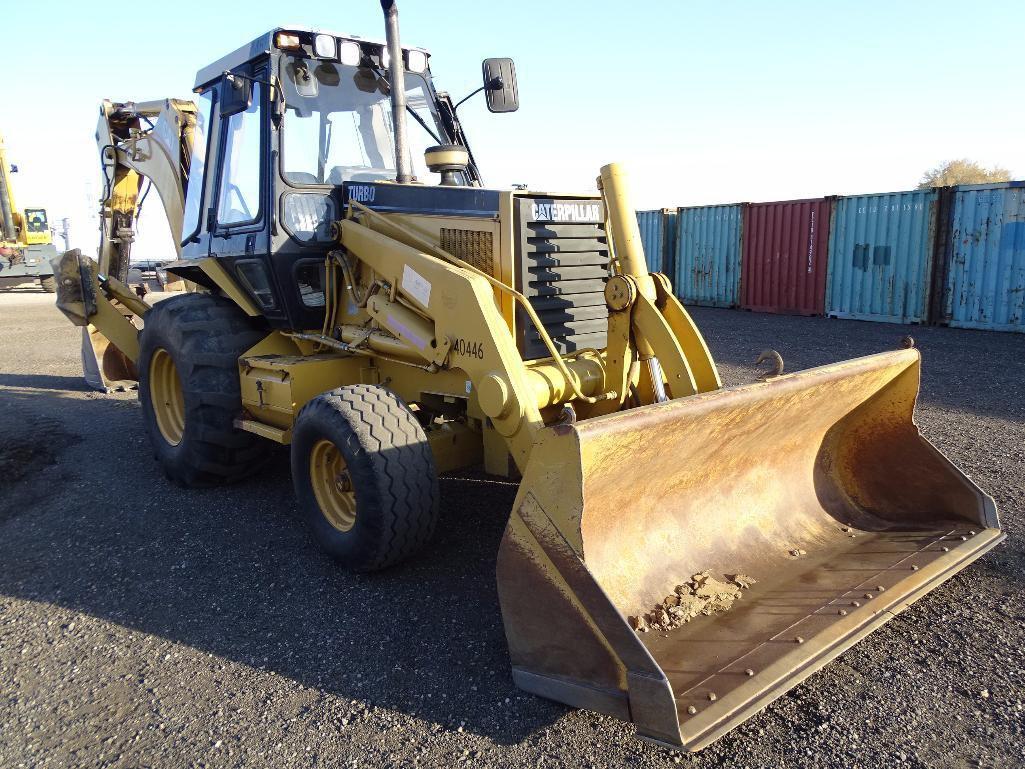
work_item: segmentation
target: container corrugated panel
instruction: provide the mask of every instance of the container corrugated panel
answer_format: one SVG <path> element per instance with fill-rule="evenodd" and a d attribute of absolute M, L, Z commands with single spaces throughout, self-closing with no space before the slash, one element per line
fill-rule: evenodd
<path fill-rule="evenodd" d="M 936 227 L 937 193 L 934 189 L 843 197 L 837 199 L 829 240 L 826 314 L 833 317 L 900 323 L 925 323 L 928 313 L 932 257 Z"/>
<path fill-rule="evenodd" d="M 676 245 L 678 234 L 678 215 L 676 209 L 663 209 L 664 223 L 663 234 L 664 232 L 663 252 L 661 268 L 657 271 L 669 276 L 671 281 L 675 273 L 676 255 Z"/>
<path fill-rule="evenodd" d="M 665 219 L 663 210 L 637 211 L 637 217 L 643 245 L 645 257 L 649 271 L 658 272 L 662 271 L 665 247 L 664 239 L 665 235 Z"/>
<path fill-rule="evenodd" d="M 951 326 L 996 330 L 1025 332 L 1025 182 L 1011 182 L 1005 184 L 963 186 L 956 188 L 954 204 L 946 290 L 944 300 L 944 313 Z"/>
<path fill-rule="evenodd" d="M 828 243 L 833 197 L 802 200 L 749 204 L 744 207 L 742 245 L 741 307 L 763 312 L 808 315 L 824 314 Z"/>
<path fill-rule="evenodd" d="M 678 209 L 676 219 L 675 289 L 677 295 L 684 303 L 720 307 L 736 307 L 739 301 L 741 258 L 741 231 L 743 220 L 743 206 L 738 204 L 683 208 Z"/>

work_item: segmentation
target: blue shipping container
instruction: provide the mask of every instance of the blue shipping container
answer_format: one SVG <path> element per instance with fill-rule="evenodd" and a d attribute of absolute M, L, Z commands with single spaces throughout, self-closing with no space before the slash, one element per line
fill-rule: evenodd
<path fill-rule="evenodd" d="M 650 272 L 666 272 L 666 258 L 671 252 L 671 243 L 673 239 L 673 224 L 676 216 L 675 211 L 660 209 L 661 210 L 638 211 L 637 216 L 647 265 Z"/>
<path fill-rule="evenodd" d="M 897 323 L 926 323 L 929 304 L 932 257 L 936 231 L 937 190 L 912 191 L 841 197 L 837 199 L 829 242 L 826 305 L 826 316 Z"/>
<path fill-rule="evenodd" d="M 742 204 L 730 205 L 718 205 L 678 209 L 676 215 L 675 288 L 677 296 L 686 304 L 722 307 L 734 307 L 738 305 L 741 267 L 741 239 L 743 216 Z"/>
<path fill-rule="evenodd" d="M 996 330 L 1025 332 L 1025 182 L 1018 181 L 1000 184 L 961 186 L 955 189 L 944 307 L 944 314 L 951 326 Z"/>

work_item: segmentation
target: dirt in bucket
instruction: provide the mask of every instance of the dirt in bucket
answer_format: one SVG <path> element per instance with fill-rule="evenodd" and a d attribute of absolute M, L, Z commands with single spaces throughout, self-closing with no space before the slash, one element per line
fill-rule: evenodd
<path fill-rule="evenodd" d="M 755 579 L 740 573 L 724 575 L 725 581 L 715 578 L 707 570 L 693 575 L 689 581 L 676 586 L 675 590 L 649 612 L 628 618 L 631 626 L 636 632 L 665 631 L 676 629 L 697 616 L 727 611 L 741 595 L 743 590 L 756 583 Z"/>

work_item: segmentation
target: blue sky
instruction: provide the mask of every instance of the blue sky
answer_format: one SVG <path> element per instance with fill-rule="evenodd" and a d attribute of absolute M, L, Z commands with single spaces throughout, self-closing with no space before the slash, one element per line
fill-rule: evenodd
<path fill-rule="evenodd" d="M 474 150 L 490 187 L 528 182 L 535 190 L 588 191 L 601 164 L 617 159 L 630 168 L 638 208 L 894 190 L 913 187 L 925 169 L 945 159 L 966 156 L 1025 176 L 1025 101 L 1021 82 L 1025 3 L 1015 0 L 984 2 L 641 2 L 525 0 L 511 4 L 461 0 L 399 0 L 403 41 L 431 49 L 435 82 L 458 98 L 479 85 L 481 58 L 511 55 L 517 62 L 522 109 L 514 114 L 490 115 L 479 98 L 460 109 Z M 5 58 L 15 69 L 0 106 L 0 129 L 21 172 L 14 178 L 20 205 L 46 205 L 53 219 L 72 217 L 75 245 L 94 251 L 99 175 L 94 133 L 99 101 L 189 97 L 195 70 L 276 25 L 299 24 L 374 37 L 384 36 L 377 0 L 291 3 L 264 2 L 144 4 L 99 7 L 91 3 L 38 1 L 8 4 L 3 13 Z M 166 256 L 169 246 L 156 201 L 142 221 L 137 257 Z"/>

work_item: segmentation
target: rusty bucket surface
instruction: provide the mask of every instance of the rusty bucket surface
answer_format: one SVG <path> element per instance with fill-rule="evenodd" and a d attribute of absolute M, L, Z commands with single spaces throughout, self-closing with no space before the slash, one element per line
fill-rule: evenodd
<path fill-rule="evenodd" d="M 724 734 L 1002 540 L 994 502 L 922 436 L 912 420 L 919 379 L 918 351 L 903 349 L 792 374 L 768 382 L 691 397 L 546 430 L 532 453 L 499 553 L 498 587 L 515 680 L 520 687 L 540 695 L 635 722 L 640 736 L 695 751 Z M 695 576 L 704 573 L 721 580 L 739 573 L 755 581 L 727 609 L 698 615 L 673 630 L 636 633 L 629 619 L 644 616 Z"/>

